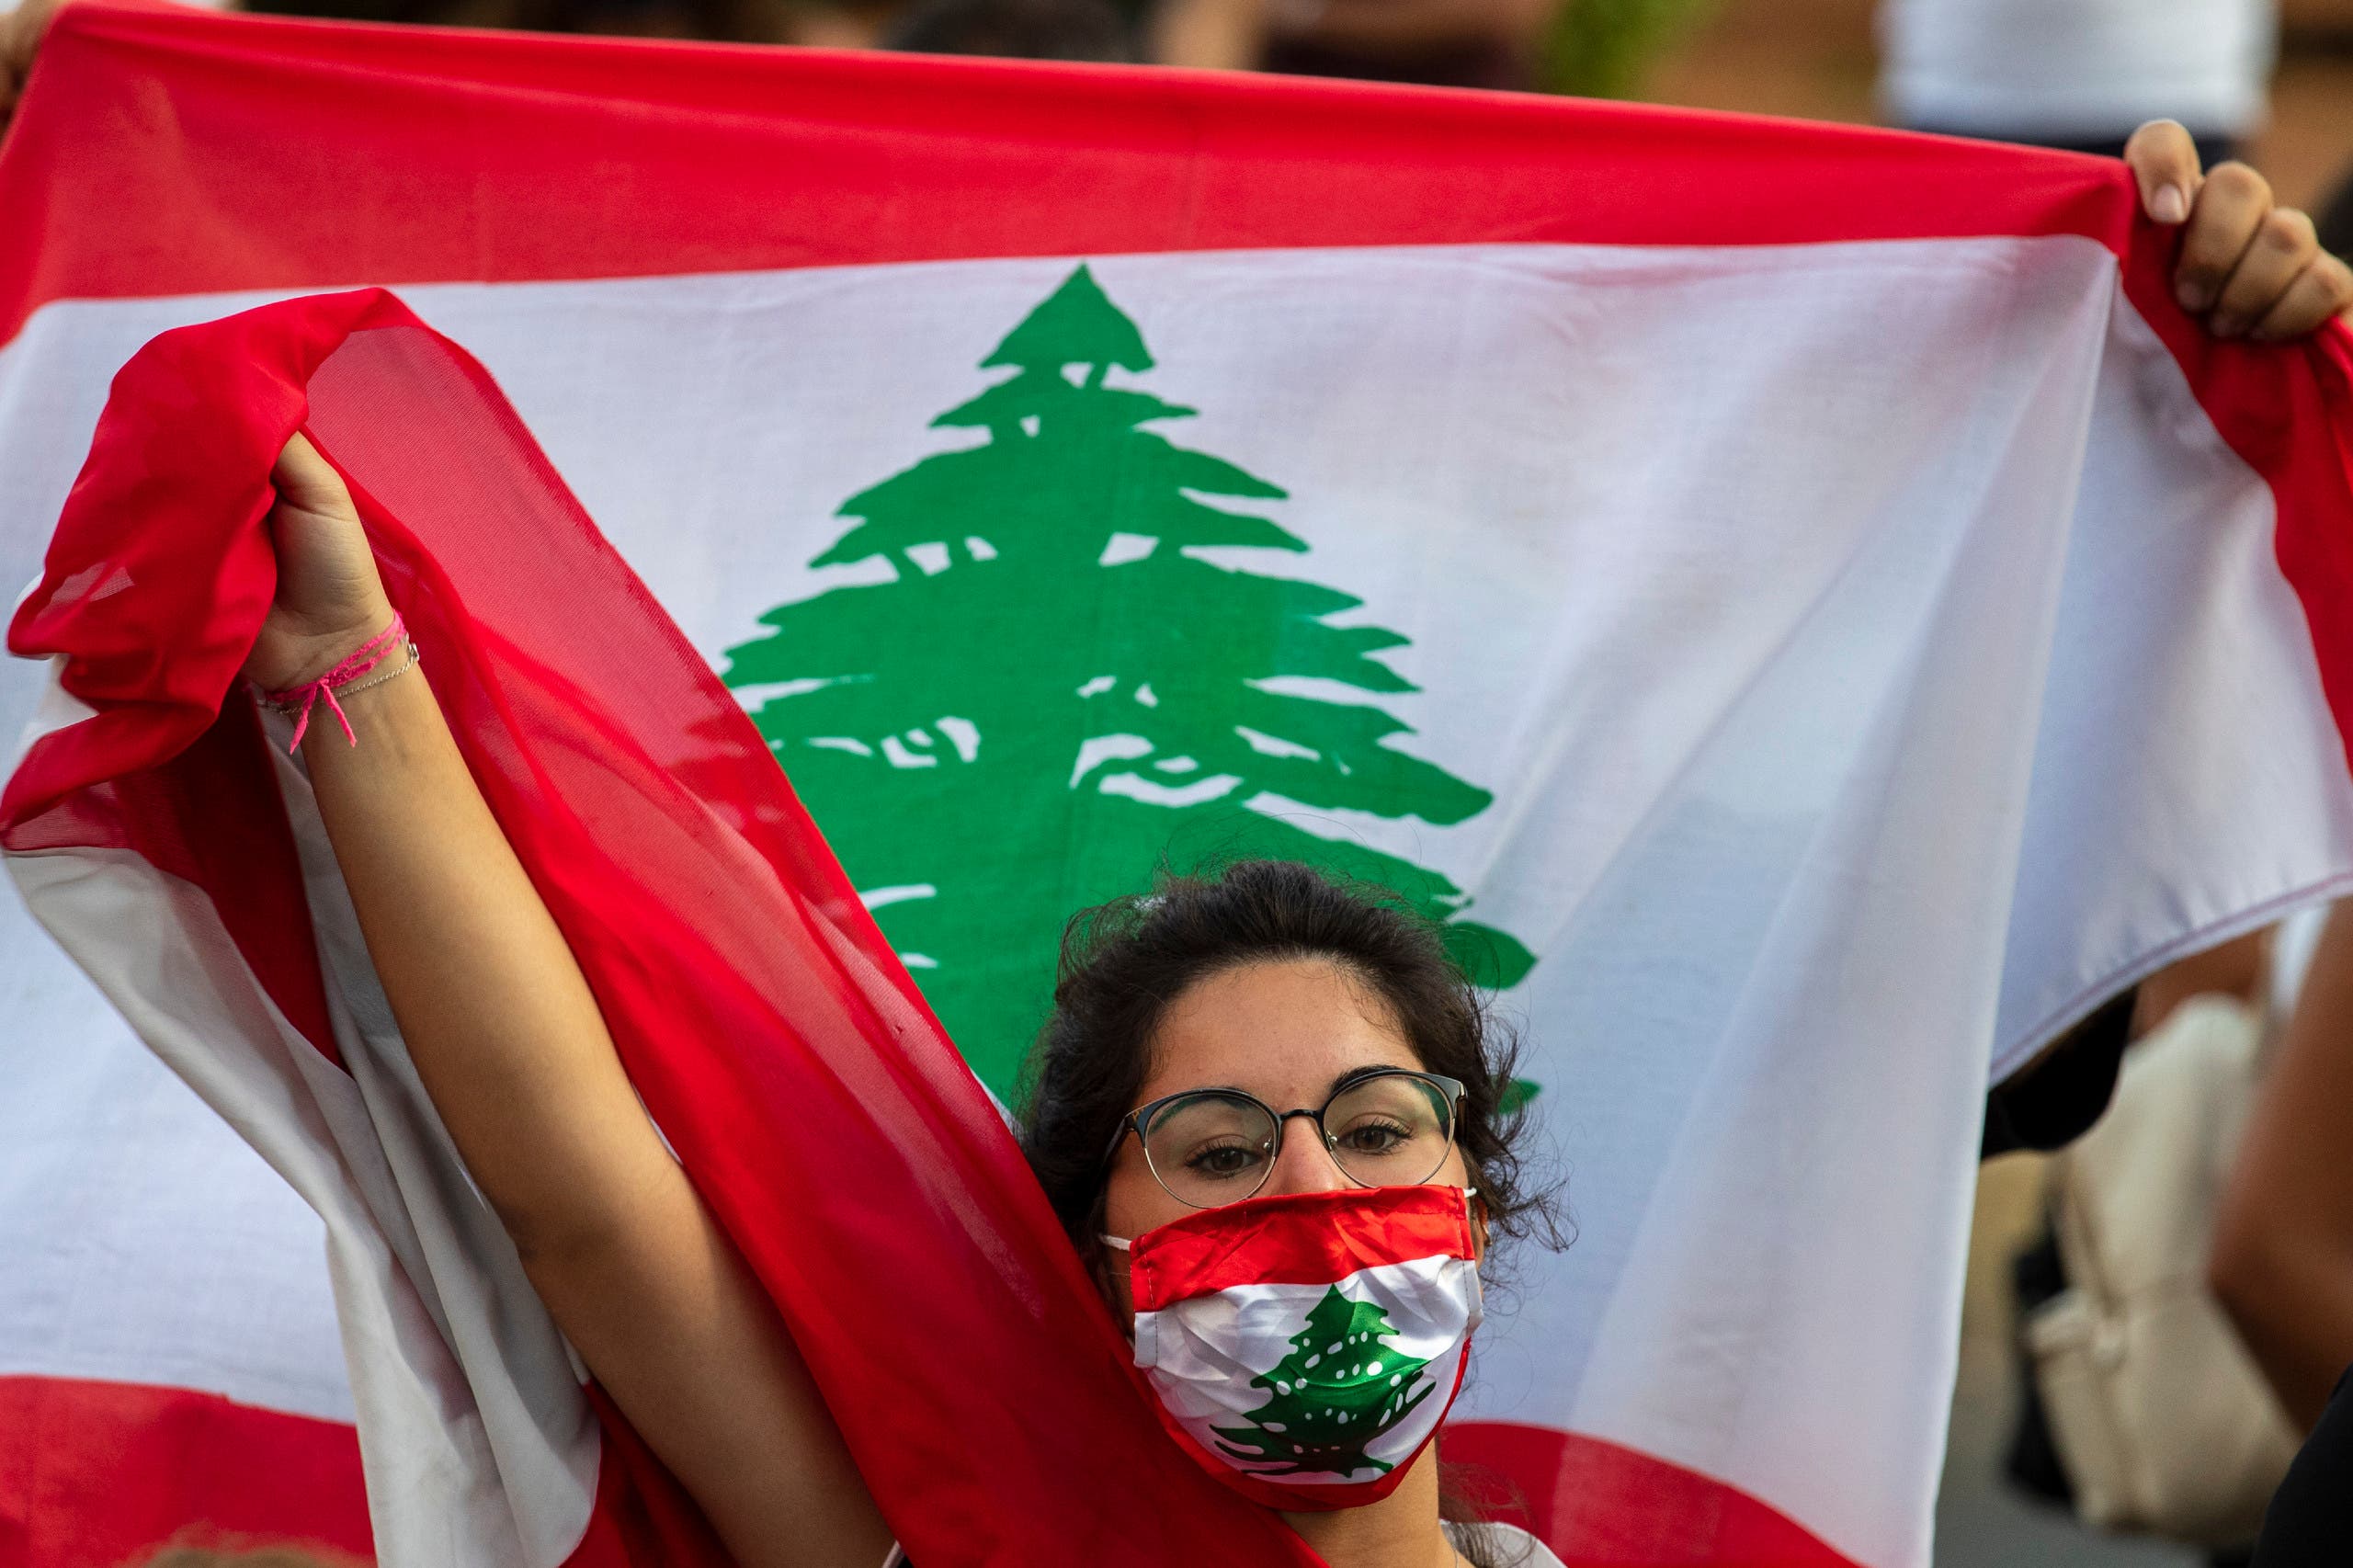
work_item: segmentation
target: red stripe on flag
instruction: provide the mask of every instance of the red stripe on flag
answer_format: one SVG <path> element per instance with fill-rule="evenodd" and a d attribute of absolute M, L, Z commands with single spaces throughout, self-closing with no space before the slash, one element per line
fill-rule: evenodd
<path fill-rule="evenodd" d="M 365 1556 L 372 1548 L 357 1438 L 349 1425 L 241 1404 L 216 1394 L 156 1386 L 33 1376 L 0 1377 L 0 1561 L 16 1568 L 108 1568 L 191 1528 L 314 1544 Z"/>
<path fill-rule="evenodd" d="M 176 1538 L 196 1544 L 300 1544 L 372 1560 L 372 1538 L 356 1431 L 348 1425 L 236 1403 L 217 1394 L 160 1386 L 37 1376 L 0 1377 L 0 1563 L 9 1568 L 112 1568 Z M 694 1505 L 592 1385 L 589 1394 L 605 1424 L 596 1509 L 564 1568 L 617 1568 L 665 1560 L 665 1546 L 685 1539 L 701 1542 L 715 1561 L 723 1556 Z"/>
<path fill-rule="evenodd" d="M 1709 244 L 2074 233 L 2123 250 L 2135 202 L 2123 165 L 2064 153 L 1850 127 L 1499 94 L 1209 73 L 341 25 L 91 0 L 57 17 L 0 160 L 0 210 L 19 218 L 0 267 L 0 342 L 49 300 L 436 281 L 546 280 L 952 259 L 1245 248 L 1487 243 Z M 85 240 L 72 213 L 135 214 Z"/>
<path fill-rule="evenodd" d="M 1859 1568 L 1857 1564 L 1756 1497 L 1703 1474 L 1597 1437 L 1509 1423 L 1465 1422 L 1449 1425 L 1439 1435 L 1441 1455 L 1449 1464 L 1472 1467 L 1468 1490 L 1493 1505 L 1494 1517 L 1522 1524 L 1548 1542 L 1568 1568 Z"/>

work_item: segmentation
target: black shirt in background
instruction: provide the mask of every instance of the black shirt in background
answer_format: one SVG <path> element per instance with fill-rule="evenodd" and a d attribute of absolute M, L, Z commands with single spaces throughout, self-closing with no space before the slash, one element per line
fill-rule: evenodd
<path fill-rule="evenodd" d="M 2347 1369 L 2319 1421 L 2276 1492 L 2267 1513 L 2250 1568 L 2343 1568 L 2353 1562 L 2353 1369 Z"/>
<path fill-rule="evenodd" d="M 2128 988 L 2097 1009 L 2046 1049 L 2035 1061 L 1994 1087 L 1987 1096 L 1980 1159 L 2020 1150 L 2052 1151 L 2063 1147 L 2088 1130 L 2106 1108 L 2113 1096 L 2134 1012 L 2138 988 Z"/>

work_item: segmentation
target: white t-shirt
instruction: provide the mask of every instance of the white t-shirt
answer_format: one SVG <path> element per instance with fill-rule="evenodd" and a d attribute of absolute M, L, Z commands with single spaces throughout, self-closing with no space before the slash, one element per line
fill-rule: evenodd
<path fill-rule="evenodd" d="M 1500 1568 L 1566 1568 L 1560 1559 L 1539 1540 L 1519 1528 L 1500 1523 L 1483 1527 L 1492 1543 L 1502 1549 L 1499 1559 Z M 907 1568 L 907 1560 L 895 1545 L 883 1563 L 883 1568 Z M 1451 1523 L 1441 1526 L 1459 1547 L 1462 1544 L 1461 1529 Z"/>
<path fill-rule="evenodd" d="M 1908 126 L 1987 135 L 2090 141 L 2123 137 L 2146 119 L 2175 118 L 2197 134 L 2240 137 L 2259 128 L 2277 46 L 2277 0 L 1882 0 L 1880 12 L 1882 98 L 1893 119 Z"/>

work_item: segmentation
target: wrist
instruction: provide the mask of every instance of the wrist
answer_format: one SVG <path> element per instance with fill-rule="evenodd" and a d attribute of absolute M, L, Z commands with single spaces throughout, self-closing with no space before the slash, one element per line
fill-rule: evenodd
<path fill-rule="evenodd" d="M 381 600 L 345 620 L 316 629 L 278 624 L 264 634 L 269 657 L 256 659 L 246 673 L 264 692 L 292 689 L 323 678 L 371 642 L 381 638 L 399 617 L 388 601 Z"/>
<path fill-rule="evenodd" d="M 313 657 L 299 662 L 317 671 L 281 687 L 261 688 L 258 695 L 262 707 L 295 718 L 289 751 L 299 748 L 314 710 L 323 705 L 334 717 L 348 743 L 356 744 L 356 736 L 341 705 L 341 695 L 367 690 L 404 674 L 418 663 L 418 651 L 399 614 L 389 611 L 378 630 L 354 642 L 349 632 L 323 637 Z M 316 667 L 327 657 L 329 649 L 336 650 L 323 668 Z"/>

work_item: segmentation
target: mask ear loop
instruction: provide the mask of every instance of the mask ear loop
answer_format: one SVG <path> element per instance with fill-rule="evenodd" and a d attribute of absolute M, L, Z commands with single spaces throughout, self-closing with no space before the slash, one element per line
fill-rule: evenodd
<path fill-rule="evenodd" d="M 1098 1290 L 1110 1300 L 1117 1277 L 1128 1272 L 1124 1263 L 1116 1265 L 1099 1256 L 1084 1259 Z M 1118 1253 L 1128 1254 L 1131 1252 L 1132 1243 L 1130 1239 L 1118 1237 L 1099 1230 L 1096 1233 L 1097 1242 Z M 1108 1204 L 1108 1187 L 1099 1187 L 1091 1208 L 1091 1217 L 1101 1224 Z"/>

